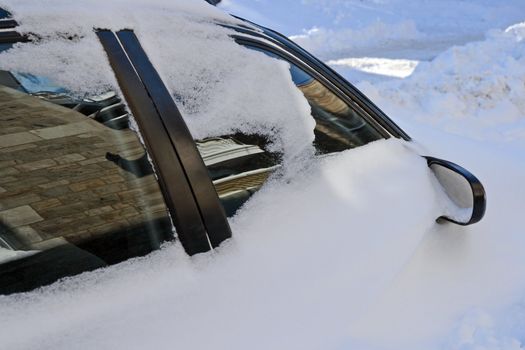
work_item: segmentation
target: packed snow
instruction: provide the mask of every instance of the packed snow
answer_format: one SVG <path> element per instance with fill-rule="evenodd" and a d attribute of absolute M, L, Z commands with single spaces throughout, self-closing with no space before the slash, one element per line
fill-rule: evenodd
<path fill-rule="evenodd" d="M 273 90 L 290 88 L 291 80 L 281 79 L 287 68 L 258 53 L 240 49 L 228 39 L 226 29 L 217 29 L 196 14 L 223 21 L 236 21 L 209 5 L 180 0 L 175 5 L 160 1 L 132 10 L 118 10 L 123 1 L 110 4 L 101 19 L 91 6 L 49 0 L 49 14 L 30 2 L 8 1 L 26 31 L 32 31 L 52 14 L 43 32 L 50 36 L 68 28 L 79 34 L 79 40 L 54 44 L 45 40 L 31 49 L 39 54 L 55 52 L 49 61 L 19 60 L 27 54 L 22 47 L 0 56 L 0 66 L 54 76 L 66 66 L 84 79 L 85 87 L 64 74 L 60 83 L 77 92 L 117 87 L 112 77 L 91 62 L 104 57 L 91 28 L 111 18 L 117 29 L 127 20 L 137 26 L 146 50 L 180 104 L 193 134 L 208 136 L 206 125 L 217 125 L 217 132 L 240 130 L 272 133 L 274 146 L 289 156 L 286 176 L 276 178 L 253 197 L 231 221 L 235 237 L 211 254 L 187 257 L 176 242 L 146 257 L 71 278 L 31 293 L 0 297 L 0 331 L 3 347 L 11 349 L 117 349 L 170 348 L 223 349 L 521 349 L 525 343 L 525 240 L 521 220 L 525 172 L 525 23 L 525 3 L 518 1 L 305 0 L 300 2 L 224 0 L 221 8 L 283 31 L 341 71 L 408 132 L 416 141 L 408 143 L 395 140 L 382 141 L 322 159 L 303 152 L 313 135 L 306 102 L 297 94 L 281 96 Z M 419 154 L 436 156 L 461 164 L 479 177 L 489 194 L 485 220 L 469 228 L 433 222 L 443 211 L 443 198 L 436 180 Z M 239 96 L 254 103 L 254 110 L 235 110 Z M 275 86 L 254 86 L 265 74 L 275 78 Z M 194 71 L 175 68 L 175 61 L 201 68 Z M 197 58 L 189 48 L 188 36 L 199 49 Z M 82 73 L 82 63 L 96 71 L 92 76 Z M 85 12 L 84 22 L 71 19 L 77 12 Z M 254 98 L 264 92 L 272 104 Z M 62 68 L 50 63 L 57 58 L 66 63 Z M 293 112 L 284 100 L 296 102 Z M 234 49 L 238 56 L 220 54 Z M 218 53 L 206 46 L 212 41 Z M 166 35 L 174 27 L 178 35 Z M 60 4 L 62 12 L 51 9 Z M 151 15 L 160 19 L 151 24 Z"/>
<path fill-rule="evenodd" d="M 424 232 L 434 227 L 434 219 L 440 212 L 436 205 L 433 179 L 422 158 L 407 145 L 396 141 L 384 141 L 315 162 L 295 177 L 293 182 L 278 181 L 257 193 L 255 199 L 231 222 L 236 237 L 213 254 L 187 258 L 178 245 L 171 245 L 149 257 L 71 279 L 35 294 L 1 299 L 0 326 L 14 331 L 2 338 L 3 345 L 12 348 L 66 348 L 74 344 L 77 349 L 126 349 L 188 347 L 203 349 L 232 347 L 238 349 L 296 348 L 314 349 L 346 340 L 349 325 L 357 321 L 378 295 L 400 271 L 420 242 Z M 383 220 L 371 222 L 367 208 L 381 206 L 385 202 L 398 204 L 381 214 Z M 390 180 L 388 186 L 382 185 L 386 173 Z M 27 337 L 26 329 L 32 329 L 31 336 Z"/>

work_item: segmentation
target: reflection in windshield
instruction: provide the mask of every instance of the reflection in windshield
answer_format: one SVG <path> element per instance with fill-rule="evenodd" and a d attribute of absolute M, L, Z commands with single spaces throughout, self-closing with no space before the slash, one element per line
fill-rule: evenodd
<path fill-rule="evenodd" d="M 320 153 L 328 153 L 337 152 L 363 145 L 369 142 L 377 140 L 381 138 L 380 134 L 370 126 L 346 103 L 338 97 L 317 80 L 312 77 L 294 64 L 290 64 L 290 71 L 292 79 L 296 85 L 308 101 L 311 107 L 311 113 L 316 121 L 316 126 L 314 132 L 316 137 L 315 142 L 316 147 Z"/>
<path fill-rule="evenodd" d="M 75 98 L 65 89 L 58 86 L 49 78 L 26 73 L 4 71 L 0 70 L 0 85 L 14 89 L 42 99 L 64 107 L 72 109 L 111 128 L 118 130 L 128 128 L 129 116 L 127 109 L 118 96 L 112 90 L 104 94 L 80 98 Z"/>
<path fill-rule="evenodd" d="M 197 141 L 197 146 L 211 177 L 220 200 L 228 217 L 233 216 L 242 205 L 267 181 L 269 177 L 278 167 L 279 155 L 265 151 L 266 142 L 264 138 L 256 135 L 246 135 L 239 134 L 217 138 L 213 138 Z"/>
<path fill-rule="evenodd" d="M 43 91 L 57 94 L 61 93 L 65 93 L 68 91 L 61 87 L 56 86 L 49 78 L 44 77 L 26 73 L 21 73 L 13 72 L 11 73 L 14 77 L 20 84 L 26 92 L 31 93 L 43 92 Z"/>

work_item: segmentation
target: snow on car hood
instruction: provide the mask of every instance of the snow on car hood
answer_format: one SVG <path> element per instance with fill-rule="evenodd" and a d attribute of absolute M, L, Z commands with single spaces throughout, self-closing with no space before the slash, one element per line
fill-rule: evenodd
<path fill-rule="evenodd" d="M 51 0 L 43 2 L 8 0 L 2 2 L 20 24 L 17 30 L 35 38 L 34 43 L 17 44 L 15 48 L 0 54 L 0 69 L 29 73 L 51 78 L 57 85 L 65 87 L 78 96 L 91 95 L 119 89 L 104 52 L 95 33 L 95 28 L 105 28 L 113 30 L 134 29 L 146 52 L 174 97 L 193 135 L 197 138 L 221 135 L 238 131 L 268 135 L 272 143 L 272 151 L 283 151 L 285 161 L 311 147 L 315 122 L 310 116 L 310 107 L 300 91 L 293 85 L 287 64 L 240 46 L 228 35 L 233 32 L 215 23 L 239 23 L 239 21 L 203 1 L 180 0 L 176 1 L 95 1 L 79 4 L 64 0 Z"/>

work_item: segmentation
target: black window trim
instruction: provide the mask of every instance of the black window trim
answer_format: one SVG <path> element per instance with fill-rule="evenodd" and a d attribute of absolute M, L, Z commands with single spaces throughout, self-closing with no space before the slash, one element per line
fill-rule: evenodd
<path fill-rule="evenodd" d="M 29 38 L 25 35 L 20 34 L 15 30 L 19 23 L 11 17 L 11 13 L 0 8 L 0 10 L 3 10 L 7 16 L 0 19 L 0 44 L 14 44 L 20 42 L 28 42 Z"/>
<path fill-rule="evenodd" d="M 0 19 L 0 29 L 7 29 L 14 28 L 19 25 L 18 24 L 15 20 L 11 19 Z"/>
<path fill-rule="evenodd" d="M 289 39 L 285 36 L 271 29 L 261 26 L 237 16 L 232 16 L 254 27 L 253 29 L 247 26 L 216 23 L 221 26 L 249 36 L 254 39 L 259 38 L 272 43 L 291 55 L 296 57 L 305 63 L 330 82 L 356 103 L 379 123 L 385 129 L 393 136 L 397 138 L 401 138 L 407 141 L 411 141 L 411 137 L 404 131 L 365 95 L 352 84 L 342 77 L 330 67 Z"/>
<path fill-rule="evenodd" d="M 244 46 L 257 48 L 266 50 L 280 57 L 284 60 L 297 66 L 318 80 L 327 88 L 339 98 L 354 109 L 359 115 L 363 119 L 380 134 L 383 138 L 388 139 L 392 136 L 373 116 L 365 110 L 363 110 L 361 105 L 357 103 L 347 94 L 340 90 L 338 86 L 333 84 L 330 80 L 310 66 L 296 57 L 291 55 L 287 52 L 260 40 L 244 36 L 233 35 L 234 40 L 239 44 Z"/>
<path fill-rule="evenodd" d="M 16 31 L 16 27 L 18 26 L 18 22 L 11 18 L 11 14 L 4 10 L 8 16 L 0 19 L 0 44 L 13 44 L 21 42 L 26 42 L 30 41 L 27 35 L 22 35 Z"/>
<path fill-rule="evenodd" d="M 4 32 L 0 32 L 0 44 L 13 44 L 21 42 L 28 42 L 29 38 L 26 36 L 19 33 L 15 31 L 2 31 Z"/>
<path fill-rule="evenodd" d="M 212 248 L 209 237 L 213 232 L 207 231 L 198 202 L 190 185 L 189 177 L 193 175 L 185 170 L 156 103 L 159 99 L 153 99 L 151 91 L 156 92 L 165 87 L 160 80 L 155 83 L 163 86 L 147 86 L 147 82 L 140 79 L 137 67 L 130 58 L 130 52 L 126 50 L 119 39 L 126 35 L 119 35 L 107 30 L 97 30 L 96 32 L 102 45 L 108 56 L 109 61 L 126 100 L 138 124 L 156 170 L 162 192 L 176 228 L 180 240 L 189 255 L 208 251 Z M 142 64 L 151 64 L 144 52 L 143 58 L 135 57 L 135 62 L 139 59 L 143 60 Z M 165 99 L 167 95 L 163 94 L 161 98 Z M 160 101 L 169 105 L 169 101 Z M 207 180 L 211 182 L 208 176 Z M 227 225 L 227 220 L 224 216 Z"/>
<path fill-rule="evenodd" d="M 133 30 L 122 30 L 117 32 L 117 36 L 121 43 L 155 106 L 185 173 L 207 232 L 210 243 L 213 248 L 217 247 L 225 240 L 231 237 L 231 231 L 223 208 L 203 160 L 199 153 L 194 140 L 184 120 L 171 95 L 163 82 L 161 77 L 148 58 Z"/>

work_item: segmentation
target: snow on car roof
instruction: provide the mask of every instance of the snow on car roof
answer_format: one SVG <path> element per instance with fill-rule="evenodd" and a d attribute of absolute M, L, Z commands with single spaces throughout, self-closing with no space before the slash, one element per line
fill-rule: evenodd
<path fill-rule="evenodd" d="M 50 78 L 57 84 L 80 96 L 98 94 L 119 88 L 94 30 L 100 28 L 115 30 L 133 29 L 174 97 L 193 135 L 197 138 L 226 134 L 238 131 L 267 135 L 272 142 L 273 151 L 280 151 L 291 158 L 309 148 L 313 139 L 314 120 L 310 116 L 310 108 L 304 97 L 294 86 L 289 73 L 287 64 L 240 46 L 230 37 L 232 31 L 216 24 L 225 22 L 233 24 L 242 22 L 203 1 L 178 0 L 174 1 L 91 1 L 87 3 L 77 3 L 61 0 L 48 0 L 45 6 L 30 1 L 6 0 L 0 5 L 9 10 L 20 24 L 17 30 L 34 38 L 32 43 L 17 44 L 13 49 L 0 53 L 0 69 L 33 74 Z"/>
<path fill-rule="evenodd" d="M 186 0 L 153 0 L 149 1 L 139 0 L 120 0 L 112 1 L 94 0 L 87 2 L 73 2 L 62 0 L 51 0 L 45 1 L 45 5 L 41 2 L 36 3 L 29 0 L 4 0 L 0 2 L 0 7 L 8 11 L 16 18 L 20 25 L 20 30 L 30 32 L 36 32 L 42 35 L 52 35 L 57 33 L 86 34 L 96 27 L 112 29 L 120 29 L 124 26 L 135 26 L 143 24 L 149 19 L 157 17 L 162 14 L 166 17 L 194 16 L 202 20 L 217 20 L 234 23 L 240 22 L 224 12 L 202 1 Z"/>

